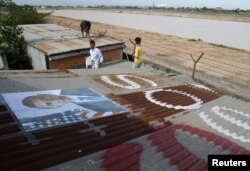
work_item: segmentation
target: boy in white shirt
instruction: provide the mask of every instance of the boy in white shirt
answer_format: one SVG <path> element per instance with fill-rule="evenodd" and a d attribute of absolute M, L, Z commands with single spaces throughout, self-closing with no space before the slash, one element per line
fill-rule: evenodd
<path fill-rule="evenodd" d="M 98 68 L 101 62 L 102 64 L 103 60 L 103 56 L 100 50 L 100 49 L 95 47 L 95 42 L 96 41 L 92 40 L 90 42 L 90 57 L 86 58 L 86 67 L 87 69 L 90 64 L 92 67 L 92 69 L 98 69 Z"/>

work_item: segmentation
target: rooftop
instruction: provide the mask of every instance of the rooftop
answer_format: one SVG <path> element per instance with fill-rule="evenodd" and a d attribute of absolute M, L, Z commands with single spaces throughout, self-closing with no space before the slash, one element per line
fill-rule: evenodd
<path fill-rule="evenodd" d="M 0 126 L 1 136 L 0 141 L 2 154 L 0 168 L 7 170 L 39 170 L 44 169 L 48 171 L 63 170 L 183 170 L 207 170 L 207 154 L 250 154 L 249 113 L 250 103 L 224 95 L 193 81 L 187 76 L 164 72 L 160 70 L 154 70 L 146 64 L 140 69 L 131 69 L 131 62 L 121 62 L 111 65 L 107 65 L 97 70 L 76 69 L 65 72 L 53 71 L 40 72 L 33 71 L 29 72 L 25 71 L 0 72 L 2 77 L 0 77 L 0 93 L 20 92 L 89 87 L 102 94 L 124 107 L 127 111 L 107 116 L 97 115 L 92 115 L 89 119 L 72 123 L 31 132 L 23 131 L 19 121 L 15 119 L 5 100 L 0 107 Z"/>
<path fill-rule="evenodd" d="M 53 24 L 34 24 L 30 25 L 20 25 L 24 30 L 23 29 L 23 34 L 28 45 L 32 46 L 40 50 L 49 56 L 51 55 L 60 54 L 67 52 L 71 52 L 89 50 L 89 39 L 85 38 L 82 38 L 81 33 L 78 31 Z M 120 47 L 123 47 L 123 42 L 113 39 L 105 37 L 101 37 L 95 36 L 93 34 L 93 39 L 95 40 L 97 45 L 101 48 L 106 47 L 118 45 L 120 45 Z"/>
<path fill-rule="evenodd" d="M 153 70 L 150 66 L 146 65 L 139 70 L 135 70 L 131 69 L 132 64 L 129 62 L 122 62 L 111 65 L 105 65 L 97 70 L 85 69 L 72 69 L 62 72 L 57 70 L 33 71 L 0 71 L 0 82 L 1 84 L 0 89 L 0 93 L 13 92 L 18 92 L 39 90 L 56 89 L 58 88 L 63 89 L 71 88 L 88 87 L 92 88 L 105 95 L 112 93 L 125 93 L 137 91 L 138 89 L 122 89 L 105 86 L 107 84 L 105 82 L 101 83 L 97 80 L 96 81 L 97 76 L 103 75 L 122 74 L 129 74 L 142 75 L 148 77 L 152 77 L 157 76 L 157 84 L 159 80 L 160 87 L 165 86 L 171 86 L 183 84 L 183 82 L 176 80 L 172 80 L 171 77 L 167 80 L 165 80 L 166 77 L 174 73 L 168 73 L 158 70 L 151 71 Z M 150 87 L 143 87 L 139 89 L 139 90 L 146 90 Z"/>

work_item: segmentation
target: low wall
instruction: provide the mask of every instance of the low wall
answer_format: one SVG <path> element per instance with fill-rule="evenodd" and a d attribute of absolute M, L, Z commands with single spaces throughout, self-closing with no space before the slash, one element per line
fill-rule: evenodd
<path fill-rule="evenodd" d="M 64 58 L 56 59 L 51 61 L 50 65 L 51 69 L 56 69 L 63 70 L 68 69 L 81 68 L 85 67 L 85 59 L 90 55 L 78 55 L 80 56 L 75 56 Z M 117 61 L 122 60 L 122 49 L 120 48 L 118 49 L 116 49 L 104 51 L 102 53 L 104 58 L 104 62 L 106 62 Z"/>

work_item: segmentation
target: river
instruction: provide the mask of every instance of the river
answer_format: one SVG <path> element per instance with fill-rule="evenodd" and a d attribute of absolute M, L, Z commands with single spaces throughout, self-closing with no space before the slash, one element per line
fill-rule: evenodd
<path fill-rule="evenodd" d="M 84 19 L 97 22 L 119 26 L 123 26 L 136 29 L 170 35 L 191 39 L 200 39 L 203 41 L 212 43 L 219 44 L 236 48 L 243 49 L 250 51 L 250 23 L 227 21 L 215 20 L 203 19 L 189 18 L 166 16 L 148 15 L 138 14 L 116 13 L 91 10 L 55 10 L 52 15 L 67 17 L 77 19 Z"/>

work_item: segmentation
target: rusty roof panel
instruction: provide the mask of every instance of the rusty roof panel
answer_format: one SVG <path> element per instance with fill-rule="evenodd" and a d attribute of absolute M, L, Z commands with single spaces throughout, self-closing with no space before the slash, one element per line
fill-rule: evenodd
<path fill-rule="evenodd" d="M 55 51 L 53 50 L 57 49 L 52 46 L 46 43 L 41 43 L 34 46 L 42 51 L 50 52 L 51 51 Z"/>
<path fill-rule="evenodd" d="M 78 31 L 53 24 L 34 24 L 32 25 L 19 25 L 24 29 L 23 34 L 24 36 L 26 41 L 31 45 L 38 48 L 45 53 L 49 55 L 76 50 L 89 50 L 89 40 L 86 38 L 81 38 L 81 34 L 80 31 Z M 98 47 L 107 46 L 111 46 L 119 44 L 123 44 L 123 42 L 117 40 L 104 37 L 94 37 L 93 35 L 93 39 L 95 40 Z M 40 44 L 48 44 L 48 46 L 52 46 L 54 50 L 49 50 L 45 47 L 46 48 L 41 48 Z M 63 43 L 65 41 L 70 41 L 74 42 L 73 44 L 67 45 Z"/>
<path fill-rule="evenodd" d="M 229 140 L 210 132 L 205 131 L 195 127 L 183 124 L 170 124 L 154 132 L 119 145 L 106 150 L 101 151 L 63 164 L 47 169 L 45 171 L 64 170 L 82 170 L 88 171 L 97 170 L 137 170 L 135 171 L 144 170 L 168 170 L 191 171 L 203 171 L 207 170 L 207 156 L 210 154 L 230 154 L 237 155 L 241 154 L 250 155 L 250 151 L 240 146 Z"/>
<path fill-rule="evenodd" d="M 194 87 L 190 85 L 181 85 L 183 86 L 168 87 L 168 88 L 149 90 L 149 91 L 133 93 L 121 95 L 115 95 L 113 98 L 121 104 L 130 106 L 132 110 L 137 110 L 141 111 L 142 115 L 148 115 L 156 119 L 162 120 L 166 117 L 184 110 L 192 110 L 200 108 L 203 104 L 207 102 L 215 99 L 221 96 L 220 94 L 213 92 L 209 91 L 205 89 Z"/>
<path fill-rule="evenodd" d="M 90 121 L 88 124 L 80 123 L 74 124 L 70 126 L 65 126 L 45 131 L 37 132 L 30 134 L 24 132 L 20 132 L 19 128 L 9 114 L 7 113 L 1 115 L 1 135 L 4 135 L 0 138 L 1 150 L 1 161 L 0 168 L 7 170 L 35 170 L 51 166 L 86 155 L 87 154 L 117 145 L 121 143 L 148 133 L 153 131 L 152 127 L 136 118 L 129 118 L 126 113 L 117 115 L 113 117 L 102 118 Z M 99 126 L 106 134 L 104 137 L 93 129 L 93 125 L 97 129 Z M 89 127 L 90 124 L 92 128 Z M 30 143 L 33 142 L 33 145 Z"/>
<path fill-rule="evenodd" d="M 62 40 L 57 42 L 60 42 L 58 43 L 68 46 L 73 47 L 77 45 L 78 44 L 70 40 Z"/>
<path fill-rule="evenodd" d="M 191 86 L 184 85 L 180 86 L 166 88 L 152 94 L 152 98 L 172 106 L 168 106 L 169 108 L 155 104 L 155 102 L 151 102 L 144 96 L 150 91 L 135 93 L 125 95 L 111 96 L 116 100 L 132 108 L 133 112 L 125 113 L 91 120 L 87 122 L 82 122 L 50 129 L 48 130 L 36 131 L 31 133 L 23 132 L 19 129 L 19 123 L 12 118 L 7 109 L 3 106 L 0 107 L 1 111 L 0 116 L 1 136 L 0 140 L 2 156 L 0 156 L 1 162 L 0 167 L 4 170 L 37 170 L 48 167 L 84 156 L 91 153 L 110 148 L 130 140 L 153 132 L 169 125 L 170 123 L 164 120 L 165 117 L 186 109 L 195 109 L 201 106 L 206 102 L 219 97 L 219 94 L 203 89 L 191 87 Z M 106 133 L 104 135 L 99 133 L 99 128 Z"/>

